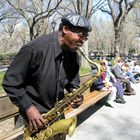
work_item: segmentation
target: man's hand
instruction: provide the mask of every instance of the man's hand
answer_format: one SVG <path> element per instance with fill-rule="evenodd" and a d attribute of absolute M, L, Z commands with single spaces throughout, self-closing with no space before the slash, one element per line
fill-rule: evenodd
<path fill-rule="evenodd" d="M 83 95 L 81 95 L 77 96 L 71 103 L 71 106 L 74 108 L 78 108 L 83 102 Z"/>
<path fill-rule="evenodd" d="M 29 124 L 32 130 L 36 130 L 37 132 L 38 128 L 40 128 L 44 127 L 45 123 L 45 121 L 43 117 L 40 113 L 38 109 L 34 106 L 31 106 L 26 112 L 26 114 L 28 118 Z"/>

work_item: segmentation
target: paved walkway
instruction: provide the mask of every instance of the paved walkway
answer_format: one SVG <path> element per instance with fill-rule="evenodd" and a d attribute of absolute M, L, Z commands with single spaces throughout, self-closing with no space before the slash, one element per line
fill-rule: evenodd
<path fill-rule="evenodd" d="M 67 140 L 140 140 L 140 83 L 134 85 L 134 89 L 135 89 L 137 94 L 133 96 L 124 96 L 125 99 L 127 103 L 125 104 L 121 104 L 115 103 L 115 107 L 113 108 L 107 107 L 103 105 L 99 104 L 96 105 L 91 107 L 82 113 L 78 116 L 78 126 L 74 134 L 71 138 L 67 137 Z"/>

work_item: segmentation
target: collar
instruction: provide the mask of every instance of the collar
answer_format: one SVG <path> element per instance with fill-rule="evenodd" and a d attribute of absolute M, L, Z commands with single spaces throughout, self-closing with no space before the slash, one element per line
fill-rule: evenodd
<path fill-rule="evenodd" d="M 55 57 L 54 55 L 55 59 L 56 59 L 61 56 L 63 55 L 62 49 L 59 43 L 58 36 L 58 32 L 54 32 L 53 34 L 52 32 L 52 36 L 53 40 L 52 41 L 54 42 L 52 42 L 54 46 L 53 45 L 54 48 L 54 50 L 55 54 L 54 52 Z"/>

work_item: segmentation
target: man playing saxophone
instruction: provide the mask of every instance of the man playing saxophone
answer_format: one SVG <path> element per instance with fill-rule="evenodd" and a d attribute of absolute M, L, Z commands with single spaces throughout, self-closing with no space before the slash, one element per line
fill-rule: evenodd
<path fill-rule="evenodd" d="M 21 48 L 19 52 L 16 56 L 12 62 L 5 75 L 3 82 L 3 87 L 7 93 L 13 103 L 19 107 L 20 114 L 29 125 L 31 129 L 36 131 L 44 126 L 46 122 L 42 115 L 42 114 L 47 112 L 53 108 L 55 104 L 60 100 L 64 98 L 64 89 L 70 92 L 79 87 L 79 59 L 78 55 L 76 51 L 81 47 L 88 38 L 88 34 L 91 30 L 91 26 L 87 19 L 80 15 L 75 13 L 71 13 L 62 17 L 59 29 L 59 31 L 51 33 L 47 35 L 44 35 L 30 42 Z M 77 107 L 82 104 L 83 98 L 80 96 L 71 102 L 72 107 Z M 65 139 L 65 135 L 57 135 L 52 138 L 49 138 L 49 140 L 61 140 Z"/>

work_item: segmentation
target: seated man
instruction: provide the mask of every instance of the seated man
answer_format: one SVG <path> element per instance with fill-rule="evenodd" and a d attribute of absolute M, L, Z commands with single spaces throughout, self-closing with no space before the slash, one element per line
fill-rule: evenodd
<path fill-rule="evenodd" d="M 104 75 L 103 79 L 106 83 L 106 84 L 110 85 L 109 84 L 112 86 L 116 87 L 117 91 L 116 95 L 116 99 L 114 101 L 118 103 L 122 103 L 123 104 L 127 102 L 125 101 L 123 95 L 124 93 L 122 84 L 118 81 L 111 71 L 108 65 L 108 62 L 107 61 L 103 61 L 105 62 L 103 63 L 105 67 Z"/>
<path fill-rule="evenodd" d="M 124 62 L 122 59 L 122 57 L 121 59 L 120 57 L 116 59 L 116 63 L 113 67 L 113 73 L 117 79 L 121 82 L 125 83 L 126 84 L 126 88 L 125 92 L 126 90 L 125 94 L 128 95 L 135 95 L 136 94 L 134 90 L 131 86 L 131 84 L 128 78 L 127 79 L 127 75 L 126 77 L 121 67 L 123 66 Z"/>

